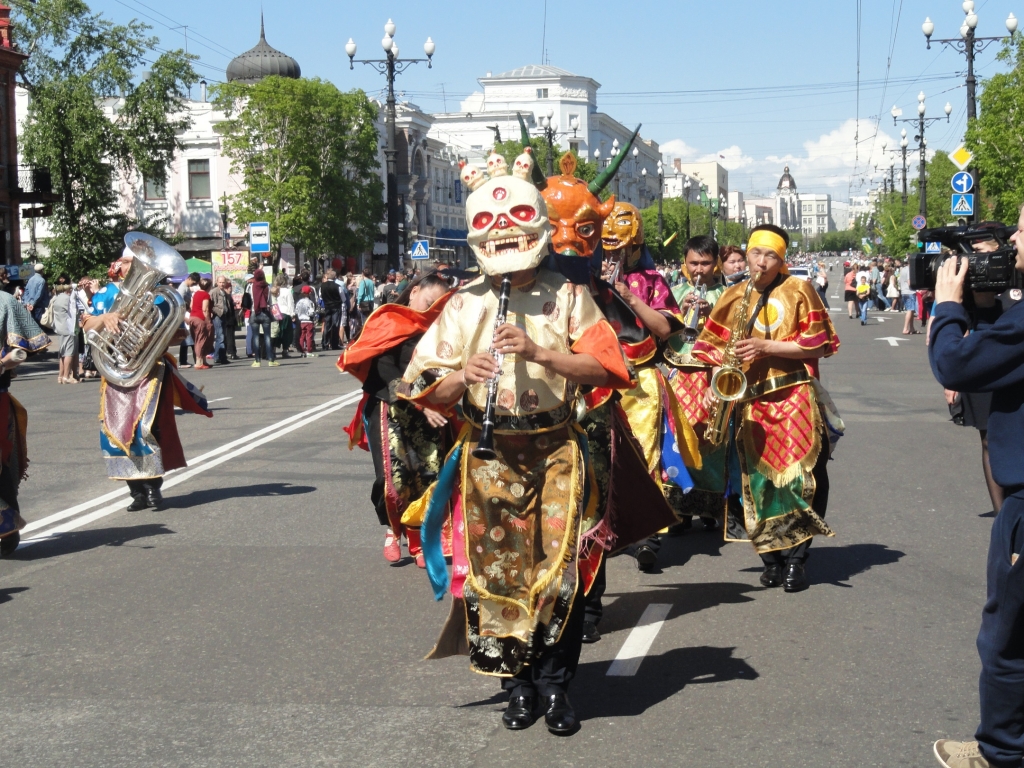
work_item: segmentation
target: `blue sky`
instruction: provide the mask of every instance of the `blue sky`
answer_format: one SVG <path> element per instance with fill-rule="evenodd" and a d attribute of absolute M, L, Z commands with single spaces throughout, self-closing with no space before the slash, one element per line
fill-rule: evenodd
<path fill-rule="evenodd" d="M 567 0 L 547 0 L 546 52 L 550 63 L 599 81 L 599 108 L 626 124 L 644 123 L 643 134 L 662 143 L 664 153 L 694 160 L 716 158 L 730 169 L 730 188 L 748 193 L 772 190 L 785 164 L 789 164 L 800 190 L 830 192 L 839 200 L 866 190 L 875 165 L 884 165 L 879 143 L 887 135 L 890 148 L 899 142 L 889 111 L 895 102 L 914 115 L 918 91 L 925 90 L 930 115 L 940 115 L 947 100 L 953 105 L 953 119 L 930 127 L 928 149 L 955 149 L 962 135 L 966 102 L 963 56 L 938 45 L 927 51 L 920 26 L 927 15 L 936 23 L 935 37 L 956 37 L 964 16 L 959 1 L 947 0 L 861 0 L 860 95 L 857 99 L 857 0 L 792 0 L 788 2 L 612 2 L 572 3 Z M 460 99 L 479 87 L 475 78 L 542 61 L 544 0 L 522 0 L 507 7 L 464 0 L 395 0 L 385 3 L 291 1 L 264 6 L 269 43 L 299 60 L 304 75 L 324 78 L 344 89 L 359 87 L 376 96 L 383 87 L 383 77 L 364 65 L 350 72 L 343 46 L 351 36 L 359 46 L 359 56 L 378 57 L 384 22 L 393 17 L 403 56 L 420 55 L 428 34 L 437 44 L 434 67 L 415 66 L 398 78 L 406 98 L 428 111 L 457 111 Z M 220 79 L 231 56 L 249 48 L 258 41 L 260 4 L 252 0 L 175 0 L 93 0 L 93 9 L 119 22 L 135 17 L 152 25 L 164 48 L 184 47 L 184 24 L 189 28 L 189 51 L 202 56 L 198 71 L 212 82 Z M 978 35 L 1005 35 L 1004 20 L 1011 11 L 1024 18 L 1023 0 L 977 0 Z M 978 75 L 983 77 L 999 70 L 993 45 L 978 58 Z"/>

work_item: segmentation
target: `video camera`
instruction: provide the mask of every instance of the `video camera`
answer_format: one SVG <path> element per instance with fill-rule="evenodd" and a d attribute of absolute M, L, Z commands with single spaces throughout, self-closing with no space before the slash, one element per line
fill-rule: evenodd
<path fill-rule="evenodd" d="M 1017 230 L 1017 226 L 997 227 L 948 226 L 920 230 L 918 238 L 919 253 L 909 254 L 910 290 L 935 290 L 937 272 L 942 263 L 951 256 L 967 256 L 969 264 L 966 286 L 974 291 L 1000 293 L 1016 284 L 1016 247 L 1008 240 Z M 998 243 L 997 249 L 989 252 L 976 252 L 973 247 L 976 243 L 994 240 Z M 929 243 L 938 243 L 953 252 L 940 254 L 923 252 Z"/>

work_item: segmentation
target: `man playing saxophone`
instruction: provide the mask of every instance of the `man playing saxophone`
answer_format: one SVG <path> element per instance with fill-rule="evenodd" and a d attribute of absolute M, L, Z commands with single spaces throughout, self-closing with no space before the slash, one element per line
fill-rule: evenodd
<path fill-rule="evenodd" d="M 747 245 L 747 260 L 753 286 L 746 280 L 726 290 L 715 306 L 693 350 L 693 356 L 718 370 L 729 356 L 744 373 L 747 385 L 733 407 L 731 425 L 726 421 L 725 431 L 733 433 L 742 479 L 743 527 L 765 565 L 760 582 L 766 587 L 784 586 L 786 592 L 798 592 L 809 586 L 804 569 L 812 536 L 834 534 L 824 521 L 829 490 L 827 464 L 833 443 L 843 432 L 842 422 L 818 378 L 818 361 L 837 352 L 840 342 L 818 295 L 808 282 L 789 277 L 785 262 L 789 235 L 771 224 L 753 228 Z M 710 411 L 724 407 L 710 387 L 705 396 L 705 408 Z"/>
<path fill-rule="evenodd" d="M 166 343 L 141 380 L 130 385 L 122 385 L 104 378 L 101 383 L 100 406 L 100 443 L 110 479 L 127 481 L 133 499 L 127 511 L 139 511 L 148 508 L 158 509 L 162 505 L 161 486 L 166 471 L 187 466 L 175 422 L 175 406 L 210 417 L 205 397 L 177 373 L 174 356 L 166 354 Z M 104 331 L 115 336 L 125 330 L 124 319 L 114 305 L 135 255 L 127 246 L 121 258 L 112 263 L 108 273 L 112 282 L 94 296 L 92 314 L 83 325 L 84 333 Z M 168 343 L 176 345 L 188 334 L 183 325 Z M 157 297 L 153 302 L 162 315 L 167 316 L 164 297 Z"/>

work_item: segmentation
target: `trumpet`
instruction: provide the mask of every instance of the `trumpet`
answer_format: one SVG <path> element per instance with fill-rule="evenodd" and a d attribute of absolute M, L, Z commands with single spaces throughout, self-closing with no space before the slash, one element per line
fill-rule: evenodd
<path fill-rule="evenodd" d="M 710 384 L 711 391 L 715 399 L 709 408 L 707 425 L 705 431 L 705 439 L 712 445 L 717 447 L 725 443 L 729 424 L 735 403 L 744 397 L 748 388 L 747 379 L 735 350 L 736 343 L 745 335 L 748 321 L 750 299 L 754 286 L 752 278 L 748 283 L 737 312 L 737 318 L 723 353 L 722 365 L 713 375 Z"/>
<path fill-rule="evenodd" d="M 701 303 L 706 302 L 707 290 L 707 285 L 701 284 L 695 292 L 697 295 L 684 317 L 684 336 L 688 341 L 692 341 L 698 336 L 701 307 Z"/>

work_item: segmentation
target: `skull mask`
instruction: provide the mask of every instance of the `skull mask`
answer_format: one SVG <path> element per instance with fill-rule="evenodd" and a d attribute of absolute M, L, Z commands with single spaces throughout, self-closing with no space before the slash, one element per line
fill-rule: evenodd
<path fill-rule="evenodd" d="M 546 255 L 551 236 L 546 204 L 539 191 L 529 180 L 534 161 L 528 148 L 515 162 L 512 176 L 507 175 L 507 164 L 494 155 L 488 160 L 489 178 L 475 168 L 463 165 L 462 179 L 472 192 L 466 199 L 467 239 L 477 258 L 481 271 L 488 275 L 502 275 L 536 268 Z"/>

